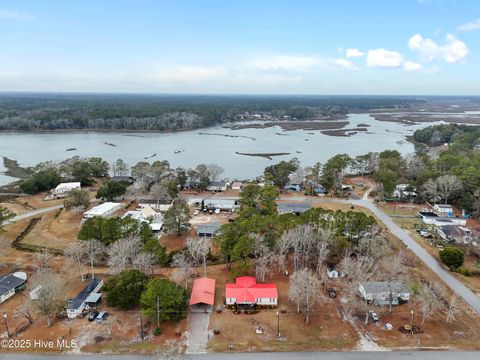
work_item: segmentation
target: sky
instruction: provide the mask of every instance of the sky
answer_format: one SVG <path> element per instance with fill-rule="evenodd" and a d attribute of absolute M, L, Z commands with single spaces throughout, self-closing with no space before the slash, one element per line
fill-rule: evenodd
<path fill-rule="evenodd" d="M 0 91 L 98 92 L 211 94 L 300 94 L 383 95 L 480 95 L 480 0 L 289 0 L 68 0 L 0 0 Z"/>

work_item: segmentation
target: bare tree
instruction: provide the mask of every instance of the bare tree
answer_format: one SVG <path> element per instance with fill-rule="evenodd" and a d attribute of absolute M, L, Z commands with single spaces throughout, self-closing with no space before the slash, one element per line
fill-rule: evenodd
<path fill-rule="evenodd" d="M 275 258 L 273 253 L 270 249 L 265 242 L 265 238 L 261 235 L 252 233 L 248 236 L 253 239 L 253 255 L 255 259 L 255 268 L 256 278 L 260 281 L 264 282 L 266 276 L 270 271 L 275 262 Z"/>
<path fill-rule="evenodd" d="M 51 253 L 47 247 L 45 247 L 42 251 L 36 254 L 36 258 L 38 266 L 38 271 L 45 272 L 47 272 L 50 268 L 52 264 L 54 257 Z"/>
<path fill-rule="evenodd" d="M 392 257 L 384 256 L 380 262 L 381 267 L 380 276 L 387 285 L 389 289 L 389 312 L 392 312 L 393 299 L 393 287 L 400 282 L 403 282 L 408 272 L 403 262 L 403 253 L 400 253 Z"/>
<path fill-rule="evenodd" d="M 195 238 L 189 237 L 185 243 L 185 249 L 188 254 L 192 260 L 193 267 L 196 274 L 196 268 L 200 262 L 202 263 L 204 270 L 204 275 L 206 278 L 207 272 L 207 256 L 210 250 L 211 244 L 211 239 L 204 237 Z"/>
<path fill-rule="evenodd" d="M 177 268 L 180 276 L 185 284 L 185 288 L 187 288 L 188 284 L 188 280 L 194 273 L 194 268 L 191 259 L 188 257 L 183 253 L 178 253 L 173 256 L 171 266 Z"/>
<path fill-rule="evenodd" d="M 438 177 L 435 182 L 436 182 L 438 191 L 445 204 L 447 203 L 451 196 L 460 191 L 463 187 L 461 181 L 454 175 L 447 174 Z"/>
<path fill-rule="evenodd" d="M 93 239 L 94 240 L 90 240 L 84 241 L 84 249 L 86 258 L 90 266 L 91 270 L 91 275 L 93 279 L 94 276 L 94 265 L 96 265 L 100 258 L 105 254 L 106 250 L 106 248 L 100 241 Z"/>
<path fill-rule="evenodd" d="M 150 272 L 153 274 L 155 262 L 155 257 L 153 254 L 140 251 L 142 252 L 137 253 L 135 257 L 132 260 L 132 267 L 145 273 Z"/>
<path fill-rule="evenodd" d="M 430 201 L 435 202 L 439 201 L 441 198 L 437 185 L 437 183 L 432 179 L 428 179 L 423 185 L 421 190 L 424 197 Z"/>
<path fill-rule="evenodd" d="M 461 311 L 461 302 L 459 298 L 455 293 L 451 297 L 447 307 L 446 321 L 448 322 L 452 321 L 456 321 L 456 317 Z"/>
<path fill-rule="evenodd" d="M 428 319 L 432 316 L 444 306 L 443 301 L 443 294 L 445 293 L 444 289 L 442 285 L 436 282 L 422 285 L 419 293 L 420 301 L 420 308 L 422 316 L 422 324 Z"/>
<path fill-rule="evenodd" d="M 84 279 L 84 275 L 83 268 L 85 261 L 85 252 L 84 241 L 78 241 L 66 249 L 64 253 L 69 261 L 75 268 L 75 272 L 80 273 L 81 279 L 83 283 Z"/>
<path fill-rule="evenodd" d="M 142 249 L 142 242 L 140 238 L 136 237 L 130 237 L 128 238 L 120 239 L 110 245 L 108 249 L 109 258 L 108 260 L 108 264 L 112 272 L 117 273 L 131 268 L 147 272 L 149 269 L 153 274 L 153 267 L 155 263 L 155 257 L 153 254 L 145 253 Z"/>
<path fill-rule="evenodd" d="M 317 277 L 308 269 L 303 269 L 293 273 L 290 278 L 289 287 L 289 299 L 297 304 L 297 313 L 300 312 L 301 305 L 305 314 L 305 323 L 309 323 L 310 314 L 314 306 L 320 299 L 321 284 Z"/>
<path fill-rule="evenodd" d="M 224 172 L 224 169 L 220 166 L 216 164 L 209 164 L 207 167 L 209 175 L 211 180 L 214 181 L 216 180 L 218 176 Z"/>
<path fill-rule="evenodd" d="M 33 315 L 31 311 L 31 306 L 32 308 L 30 301 L 25 301 L 27 302 L 23 302 L 20 306 L 15 309 L 15 316 L 24 318 L 28 321 L 29 325 L 33 324 Z"/>
<path fill-rule="evenodd" d="M 49 271 L 38 271 L 32 278 L 30 282 L 32 290 L 34 288 L 38 298 L 33 301 L 34 306 L 42 315 L 47 316 L 47 325 L 51 327 L 52 321 L 51 316 L 59 303 L 64 290 L 65 282 L 61 276 L 48 270 Z"/>

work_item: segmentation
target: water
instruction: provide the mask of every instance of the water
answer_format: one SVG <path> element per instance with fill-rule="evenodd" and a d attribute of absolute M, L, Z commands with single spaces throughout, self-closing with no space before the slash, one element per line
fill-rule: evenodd
<path fill-rule="evenodd" d="M 112 163 L 120 157 L 129 165 L 133 165 L 151 155 L 157 153 L 155 157 L 148 159 L 149 163 L 155 160 L 168 160 L 172 167 L 182 166 L 186 168 L 193 167 L 201 163 L 216 163 L 225 169 L 224 176 L 234 179 L 252 179 L 262 174 L 265 167 L 279 161 L 297 157 L 303 165 L 311 165 L 318 161 L 323 163 L 335 154 L 344 153 L 354 156 L 373 151 L 381 151 L 394 148 L 403 154 L 414 153 L 414 145 L 404 140 L 406 135 L 412 135 L 414 130 L 431 125 L 433 123 L 406 126 L 399 123 L 378 121 L 367 114 L 349 114 L 350 124 L 345 128 L 353 128 L 360 124 L 369 124 L 368 132 L 360 132 L 351 137 L 339 137 L 323 135 L 320 131 L 300 130 L 283 132 L 286 136 L 276 135 L 283 130 L 278 126 L 264 129 L 244 129 L 235 131 L 218 126 L 206 129 L 174 133 L 77 132 L 73 133 L 20 133 L 8 132 L 0 133 L 0 157 L 4 156 L 18 161 L 21 166 L 31 166 L 44 161 L 59 161 L 77 155 L 84 157 L 99 156 Z M 239 155 L 235 152 L 254 153 L 290 152 L 290 155 L 274 157 L 272 161 L 264 158 Z M 238 135 L 252 137 L 257 140 L 198 134 L 199 132 Z M 0 173 L 0 184 L 9 183 L 12 179 Z M 67 148 L 78 148 L 74 151 L 66 151 Z M 0 172 L 6 170 L 0 163 Z M 104 143 L 116 144 L 115 148 Z"/>

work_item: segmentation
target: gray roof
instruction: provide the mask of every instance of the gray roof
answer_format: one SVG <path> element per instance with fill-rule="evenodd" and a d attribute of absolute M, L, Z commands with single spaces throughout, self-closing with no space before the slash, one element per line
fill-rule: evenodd
<path fill-rule="evenodd" d="M 371 282 L 362 282 L 361 284 L 364 288 L 367 294 L 376 294 L 380 293 L 389 292 L 390 290 L 389 283 L 385 282 L 373 281 Z M 408 293 L 410 292 L 403 282 L 395 282 L 391 284 L 391 288 L 394 293 Z"/>
<path fill-rule="evenodd" d="M 221 225 L 220 223 L 212 222 L 213 223 L 202 224 L 197 227 L 197 234 L 200 236 L 213 236 L 220 229 Z"/>
<path fill-rule="evenodd" d="M 218 187 L 223 187 L 227 184 L 226 183 L 225 181 L 211 181 L 209 184 L 209 186 Z"/>
<path fill-rule="evenodd" d="M 0 296 L 1 296 L 7 293 L 21 285 L 25 283 L 25 280 L 18 277 L 13 274 L 8 274 L 10 275 L 5 275 L 1 277 L 0 278 Z"/>
<path fill-rule="evenodd" d="M 297 213 L 302 213 L 310 209 L 311 209 L 312 205 L 309 203 L 279 203 L 278 206 L 278 212 L 282 213 L 286 212 Z"/>
<path fill-rule="evenodd" d="M 75 310 L 80 308 L 91 293 L 93 293 L 96 288 L 100 283 L 102 280 L 99 278 L 95 278 L 94 276 L 89 282 L 85 288 L 77 295 L 77 297 L 71 300 L 68 305 L 68 309 Z"/>

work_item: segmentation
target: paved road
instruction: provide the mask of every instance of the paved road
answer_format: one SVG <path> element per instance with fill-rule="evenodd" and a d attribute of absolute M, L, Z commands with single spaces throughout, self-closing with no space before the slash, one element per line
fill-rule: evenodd
<path fill-rule="evenodd" d="M 14 217 L 6 221 L 5 224 L 11 223 L 31 217 L 38 215 L 55 210 L 62 208 L 64 208 L 62 204 L 58 205 L 43 208 L 30 211 L 20 215 Z"/>
<path fill-rule="evenodd" d="M 265 360 L 378 360 L 449 360 L 453 359 L 460 360 L 478 360 L 479 356 L 479 352 L 434 352 L 430 351 L 412 352 L 329 352 L 277 353 L 273 352 L 263 353 L 215 353 L 186 355 L 184 359 L 201 360 L 256 360 L 260 359 Z M 83 360 L 155 360 L 161 358 L 153 356 L 131 355 L 67 355 L 48 355 L 26 354 L 0 354 L 0 360 L 58 360 L 62 359 Z"/>

